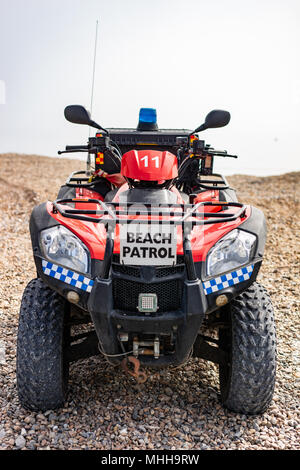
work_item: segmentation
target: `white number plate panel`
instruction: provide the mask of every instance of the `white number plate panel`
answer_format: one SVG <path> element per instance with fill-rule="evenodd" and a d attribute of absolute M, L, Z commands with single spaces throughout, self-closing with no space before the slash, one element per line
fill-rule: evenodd
<path fill-rule="evenodd" d="M 176 264 L 177 238 L 176 226 L 172 225 L 147 224 L 129 223 L 120 226 L 120 262 L 126 265 L 151 265 L 155 266 L 170 265 Z"/>

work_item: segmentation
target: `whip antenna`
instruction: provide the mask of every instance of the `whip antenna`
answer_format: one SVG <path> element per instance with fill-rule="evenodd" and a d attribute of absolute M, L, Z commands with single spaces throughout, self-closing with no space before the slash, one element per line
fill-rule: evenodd
<path fill-rule="evenodd" d="M 94 53 L 93 66 L 92 79 L 91 96 L 90 107 L 90 112 L 92 116 L 93 103 L 94 93 L 94 84 L 95 78 L 96 62 L 97 50 L 98 30 L 98 19 L 96 22 L 96 31 L 95 36 Z M 87 168 L 86 172 L 89 177 L 91 173 L 91 160 L 90 153 L 88 153 L 87 162 Z M 89 136 L 90 138 L 91 129 L 89 126 Z"/>
<path fill-rule="evenodd" d="M 91 97 L 90 110 L 92 116 L 93 101 L 94 91 L 95 70 L 96 68 L 96 63 L 97 47 L 98 29 L 98 19 L 96 22 L 96 28 L 95 41 L 94 52 L 93 69 L 92 82 Z"/>

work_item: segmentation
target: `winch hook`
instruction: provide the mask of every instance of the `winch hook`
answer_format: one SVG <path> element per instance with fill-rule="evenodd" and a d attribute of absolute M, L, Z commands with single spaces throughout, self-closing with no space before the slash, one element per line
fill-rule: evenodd
<path fill-rule="evenodd" d="M 139 370 L 140 366 L 140 360 L 132 356 L 128 356 L 127 358 L 123 359 L 121 365 L 124 371 L 128 374 L 135 378 L 136 382 L 140 384 L 146 382 L 147 378 L 147 376 L 145 372 Z M 129 363 L 132 363 L 134 368 L 132 369 L 134 370 L 130 370 L 128 366 Z"/>

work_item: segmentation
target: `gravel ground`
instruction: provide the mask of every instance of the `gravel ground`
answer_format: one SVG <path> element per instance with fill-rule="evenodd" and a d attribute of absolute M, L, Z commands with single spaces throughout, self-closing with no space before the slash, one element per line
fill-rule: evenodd
<path fill-rule="evenodd" d="M 175 369 L 169 368 L 152 374 L 144 385 L 137 385 L 118 368 L 114 369 L 101 356 L 78 362 L 70 367 L 70 394 L 64 408 L 43 413 L 28 412 L 19 406 L 16 390 L 15 362 L 18 313 L 22 292 L 35 273 L 28 228 L 29 215 L 34 205 L 55 197 L 60 186 L 71 171 L 84 167 L 82 162 L 11 154 L 0 156 L 0 424 L 0 449 L 231 449 L 299 449 L 299 412 L 300 350 L 298 309 L 299 305 L 300 265 L 299 242 L 299 194 L 300 172 L 264 178 L 240 175 L 230 176 L 229 181 L 237 190 L 241 201 L 248 202 L 262 209 L 267 217 L 269 232 L 265 259 L 258 279 L 269 290 L 275 307 L 278 339 L 278 366 L 276 390 L 272 405 L 262 416 L 250 417 L 232 413 L 222 408 L 218 400 L 218 380 L 216 367 L 210 363 L 193 358 L 184 367 Z"/>

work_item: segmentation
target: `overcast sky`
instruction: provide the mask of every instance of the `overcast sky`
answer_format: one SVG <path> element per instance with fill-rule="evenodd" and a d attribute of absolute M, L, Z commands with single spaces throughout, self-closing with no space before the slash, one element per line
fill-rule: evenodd
<path fill-rule="evenodd" d="M 89 108 L 90 103 L 96 20 L 99 19 L 98 48 L 93 113 L 93 117 L 105 127 L 136 127 L 140 107 L 157 107 L 158 125 L 164 128 L 194 128 L 201 124 L 209 110 L 216 108 L 230 110 L 232 118 L 228 127 L 203 132 L 201 137 L 213 146 L 239 155 L 239 160 L 219 159 L 216 170 L 231 173 L 273 174 L 300 169 L 299 117 L 300 113 L 300 0 L 79 0 L 0 0 L 0 104 L 0 153 L 8 152 L 29 153 L 53 156 L 66 145 L 85 143 L 89 134 L 87 127 L 69 124 L 63 117 L 64 107 L 69 104 L 82 104 Z"/>

